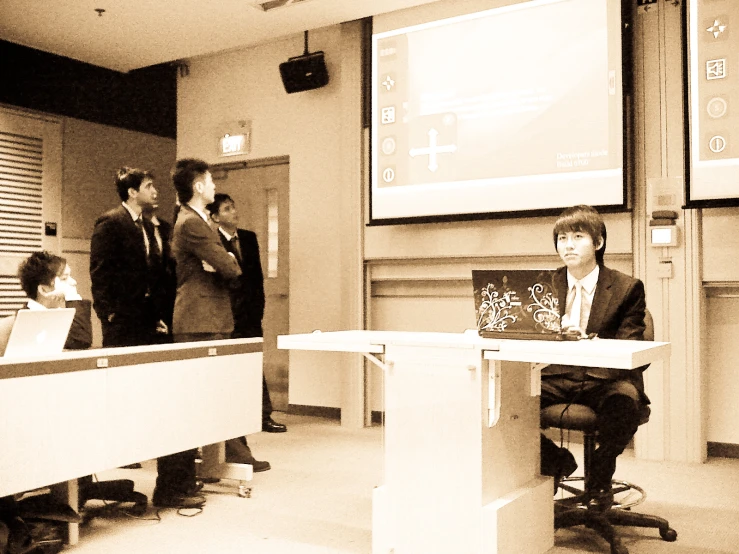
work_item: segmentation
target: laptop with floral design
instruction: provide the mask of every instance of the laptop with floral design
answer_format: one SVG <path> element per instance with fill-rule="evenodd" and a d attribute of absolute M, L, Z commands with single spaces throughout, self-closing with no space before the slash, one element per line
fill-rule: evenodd
<path fill-rule="evenodd" d="M 559 304 L 553 278 L 554 270 L 472 270 L 477 329 L 480 335 L 487 338 L 523 339 L 546 340 L 564 340 L 568 337 L 561 332 Z"/>

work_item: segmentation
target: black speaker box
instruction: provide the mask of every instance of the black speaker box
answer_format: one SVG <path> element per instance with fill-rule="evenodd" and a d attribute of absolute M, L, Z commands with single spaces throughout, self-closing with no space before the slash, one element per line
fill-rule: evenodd
<path fill-rule="evenodd" d="M 279 65 L 280 72 L 285 89 L 287 93 L 292 93 L 315 89 L 325 86 L 328 82 L 329 78 L 324 58 L 324 54 L 321 50 L 313 53 L 291 58 Z"/>

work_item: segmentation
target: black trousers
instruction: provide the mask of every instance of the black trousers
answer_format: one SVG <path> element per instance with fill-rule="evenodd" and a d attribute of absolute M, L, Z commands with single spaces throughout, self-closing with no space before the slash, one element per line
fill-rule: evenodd
<path fill-rule="evenodd" d="M 592 485 L 598 489 L 609 490 L 616 467 L 616 459 L 624 450 L 633 437 L 638 427 L 643 406 L 643 399 L 636 387 L 629 381 L 621 379 L 598 379 L 584 375 L 574 377 L 562 375 L 550 376 L 542 375 L 541 400 L 541 407 L 545 408 L 554 404 L 578 403 L 589 407 L 597 414 L 598 444 L 592 462 Z M 552 441 L 543 436 L 542 456 L 552 452 L 557 448 Z M 545 464 L 544 457 L 542 463 L 543 468 Z"/>
<path fill-rule="evenodd" d="M 121 314 L 114 315 L 112 323 L 101 319 L 102 335 L 102 347 L 118 347 L 147 345 L 159 343 L 160 339 L 156 331 L 157 319 L 152 301 L 147 298 L 135 315 Z"/>

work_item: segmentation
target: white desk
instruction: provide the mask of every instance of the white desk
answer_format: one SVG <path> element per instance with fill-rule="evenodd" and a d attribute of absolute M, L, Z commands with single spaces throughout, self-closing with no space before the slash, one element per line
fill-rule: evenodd
<path fill-rule="evenodd" d="M 0 497 L 70 480 L 97 472 L 261 431 L 262 342 L 260 338 L 64 352 L 53 358 L 0 358 Z M 242 478 L 250 479 L 252 466 L 243 466 Z M 219 476 L 227 476 L 229 468 L 223 468 Z"/>
<path fill-rule="evenodd" d="M 669 343 L 602 340 L 571 342 L 525 341 L 482 339 L 475 333 L 454 334 L 369 331 L 344 331 L 278 336 L 278 348 L 361 353 L 385 369 L 385 483 L 375 489 L 373 496 L 373 554 L 447 554 L 454 551 L 469 554 L 541 554 L 553 546 L 552 479 L 539 476 L 539 364 L 553 363 L 631 369 L 669 356 Z"/>

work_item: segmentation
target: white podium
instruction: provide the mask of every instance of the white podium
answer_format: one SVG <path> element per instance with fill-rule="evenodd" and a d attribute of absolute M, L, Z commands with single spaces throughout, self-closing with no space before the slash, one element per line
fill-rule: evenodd
<path fill-rule="evenodd" d="M 345 331 L 279 336 L 277 348 L 361 353 L 384 369 L 385 430 L 384 437 L 385 482 L 373 491 L 372 554 L 531 554 L 544 553 L 553 546 L 553 486 L 551 478 L 539 476 L 539 403 L 541 366 L 551 363 L 632 369 L 669 356 L 669 343 L 604 340 L 561 342 L 481 339 L 476 333 L 455 334 L 372 331 Z"/>

